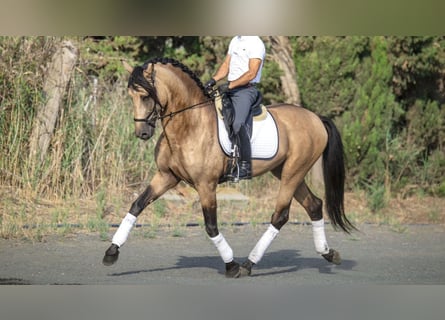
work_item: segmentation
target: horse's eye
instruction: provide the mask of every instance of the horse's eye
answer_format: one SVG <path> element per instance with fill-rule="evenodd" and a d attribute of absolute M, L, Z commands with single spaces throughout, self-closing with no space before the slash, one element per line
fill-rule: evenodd
<path fill-rule="evenodd" d="M 150 99 L 150 96 L 146 95 L 148 96 L 143 96 L 142 99 L 142 101 L 146 102 L 147 101 Z"/>

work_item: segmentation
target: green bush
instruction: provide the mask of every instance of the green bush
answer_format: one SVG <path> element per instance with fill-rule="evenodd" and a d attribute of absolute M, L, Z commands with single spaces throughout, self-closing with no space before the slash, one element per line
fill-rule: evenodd
<path fill-rule="evenodd" d="M 352 189 L 358 186 L 373 193 L 369 186 L 379 190 L 376 186 L 384 186 L 385 196 L 389 197 L 392 193 L 408 194 L 415 190 L 437 194 L 444 177 L 443 167 L 444 157 L 443 142 L 445 138 L 444 112 L 445 94 L 444 86 L 445 62 L 444 37 L 293 37 L 293 41 L 295 62 L 297 69 L 302 100 L 306 107 L 319 113 L 333 117 L 342 133 L 346 153 L 348 173 L 348 187 Z"/>

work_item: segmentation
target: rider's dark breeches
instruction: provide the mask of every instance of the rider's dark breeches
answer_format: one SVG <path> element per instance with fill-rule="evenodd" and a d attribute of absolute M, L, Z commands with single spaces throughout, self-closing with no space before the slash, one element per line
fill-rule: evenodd
<path fill-rule="evenodd" d="M 237 88 L 231 90 L 230 95 L 234 109 L 235 114 L 234 121 L 232 126 L 234 131 L 234 134 L 237 135 L 242 125 L 246 123 L 250 114 L 252 104 L 256 101 L 258 94 L 257 89 L 253 86 L 249 87 L 244 87 L 239 89 Z"/>

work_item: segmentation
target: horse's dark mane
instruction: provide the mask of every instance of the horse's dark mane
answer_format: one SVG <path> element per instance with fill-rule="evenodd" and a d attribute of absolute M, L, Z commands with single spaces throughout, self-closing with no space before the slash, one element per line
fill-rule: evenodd
<path fill-rule="evenodd" d="M 145 90 L 147 91 L 148 95 L 152 97 L 157 100 L 157 96 L 156 89 L 154 85 L 150 79 L 147 80 L 144 76 L 144 72 L 150 64 L 155 64 L 160 63 L 165 64 L 169 64 L 180 69 L 190 77 L 194 81 L 204 94 L 205 96 L 210 97 L 209 93 L 205 90 L 204 86 L 198 76 L 186 66 L 182 63 L 174 59 L 170 58 L 162 58 L 158 57 L 147 61 L 141 66 L 135 67 L 129 78 L 128 87 L 137 90 L 137 86 L 141 86 Z"/>
<path fill-rule="evenodd" d="M 138 86 L 142 87 L 147 93 L 148 95 L 149 96 L 156 100 L 156 102 L 160 102 L 158 100 L 156 89 L 152 80 L 153 79 L 146 79 L 144 75 L 144 70 L 147 69 L 141 66 L 136 66 L 130 75 L 128 83 L 128 88 L 131 88 L 137 91 L 139 90 Z"/>

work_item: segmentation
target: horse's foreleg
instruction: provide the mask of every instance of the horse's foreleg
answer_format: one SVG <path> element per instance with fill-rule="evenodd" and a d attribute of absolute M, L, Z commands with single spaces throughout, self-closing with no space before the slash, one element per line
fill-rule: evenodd
<path fill-rule="evenodd" d="M 229 278 L 237 278 L 240 274 L 240 268 L 238 263 L 234 261 L 233 253 L 232 249 L 222 234 L 218 231 L 217 216 L 217 212 L 216 191 L 203 190 L 202 192 L 197 188 L 200 198 L 204 219 L 206 231 L 210 239 L 215 246 L 225 264 L 226 273 L 224 274 Z"/>
<path fill-rule="evenodd" d="M 149 186 L 145 190 L 133 203 L 129 211 L 123 219 L 118 229 L 112 239 L 112 243 L 107 250 L 103 259 L 103 264 L 108 266 L 113 264 L 117 261 L 119 254 L 119 249 L 126 241 L 130 232 L 135 224 L 138 216 L 147 206 L 168 190 L 175 186 L 180 181 L 174 176 L 167 173 L 158 172 L 153 178 Z"/>
<path fill-rule="evenodd" d="M 335 250 L 329 247 L 326 239 L 325 230 L 325 225 L 323 217 L 322 209 L 323 205 L 322 200 L 316 197 L 307 186 L 304 181 L 297 189 L 294 195 L 295 199 L 304 207 L 311 220 L 312 226 L 313 238 L 316 252 L 323 256 L 326 260 L 334 264 L 341 264 L 341 259 L 339 253 Z"/>
<path fill-rule="evenodd" d="M 241 269 L 242 275 L 250 275 L 252 267 L 259 262 L 270 245 L 279 233 L 280 229 L 289 221 L 289 212 L 292 198 L 297 187 L 301 182 L 303 178 L 302 174 L 283 175 L 283 170 L 286 169 L 282 166 L 271 171 L 277 178 L 281 180 L 280 188 L 274 213 L 272 215 L 270 224 L 268 228 L 249 255 L 247 260 L 242 264 Z M 294 164 L 289 167 L 295 167 L 295 164 Z"/>
<path fill-rule="evenodd" d="M 271 222 L 267 229 L 257 243 L 250 253 L 247 260 L 242 264 L 241 269 L 241 276 L 250 275 L 252 267 L 260 261 L 268 248 L 279 233 L 281 228 L 288 220 L 289 205 L 281 211 L 276 211 L 272 216 Z"/>

